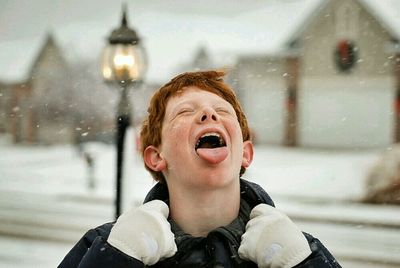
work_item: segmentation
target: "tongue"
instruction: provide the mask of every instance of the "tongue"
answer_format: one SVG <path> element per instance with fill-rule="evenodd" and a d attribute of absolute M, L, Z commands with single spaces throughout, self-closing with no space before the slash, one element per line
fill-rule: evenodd
<path fill-rule="evenodd" d="M 199 148 L 196 150 L 199 157 L 208 162 L 211 164 L 218 164 L 224 160 L 225 160 L 228 155 L 228 152 L 227 147 L 221 147 L 217 148 Z"/>

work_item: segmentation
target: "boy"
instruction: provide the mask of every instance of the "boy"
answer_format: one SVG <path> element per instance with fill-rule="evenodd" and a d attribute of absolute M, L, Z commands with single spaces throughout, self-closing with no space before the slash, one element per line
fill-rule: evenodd
<path fill-rule="evenodd" d="M 253 148 L 245 115 L 234 93 L 222 80 L 223 72 L 209 71 L 188 73 L 177 76 L 157 91 L 151 100 L 147 117 L 142 126 L 141 135 L 142 154 L 145 166 L 159 183 L 149 192 L 142 206 L 132 209 L 121 215 L 115 223 L 106 224 L 89 231 L 65 257 L 59 267 L 143 267 L 147 266 L 160 267 L 341 267 L 320 241 L 308 234 L 302 233 L 286 215 L 274 208 L 274 204 L 266 192 L 260 186 L 239 178 L 252 163 Z"/>

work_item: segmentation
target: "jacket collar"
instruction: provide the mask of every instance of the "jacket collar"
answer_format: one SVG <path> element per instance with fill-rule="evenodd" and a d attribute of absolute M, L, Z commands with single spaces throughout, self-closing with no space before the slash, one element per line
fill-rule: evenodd
<path fill-rule="evenodd" d="M 255 183 L 242 179 L 240 180 L 241 199 L 244 199 L 249 205 L 251 209 L 257 205 L 261 203 L 265 203 L 269 205 L 274 206 L 274 204 L 272 200 L 266 191 L 259 185 Z M 144 204 L 152 200 L 159 200 L 163 201 L 169 205 L 169 199 L 168 188 L 166 184 L 158 182 L 149 192 L 144 199 Z"/>

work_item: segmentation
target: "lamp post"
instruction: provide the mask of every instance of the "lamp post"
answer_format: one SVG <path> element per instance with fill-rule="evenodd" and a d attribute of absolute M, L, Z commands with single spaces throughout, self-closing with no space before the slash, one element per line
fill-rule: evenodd
<path fill-rule="evenodd" d="M 117 85 L 120 95 L 117 111 L 116 122 L 116 147 L 117 151 L 116 168 L 116 187 L 115 210 L 115 219 L 121 214 L 121 204 L 123 169 L 123 157 L 125 133 L 131 122 L 131 107 L 129 89 L 142 82 L 143 77 L 147 67 L 145 49 L 140 45 L 140 40 L 135 31 L 127 25 L 127 17 L 126 6 L 123 6 L 122 19 L 121 26 L 113 31 L 109 37 L 107 46 L 104 48 L 102 56 L 102 74 L 106 83 Z"/>

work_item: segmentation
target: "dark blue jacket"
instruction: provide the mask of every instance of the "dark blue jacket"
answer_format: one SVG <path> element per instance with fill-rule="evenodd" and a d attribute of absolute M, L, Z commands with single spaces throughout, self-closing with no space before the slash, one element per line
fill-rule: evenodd
<path fill-rule="evenodd" d="M 151 267 L 256 267 L 258 266 L 254 263 L 240 259 L 237 252 L 251 209 L 260 203 L 264 203 L 274 206 L 273 202 L 267 193 L 257 184 L 241 179 L 241 199 L 240 210 L 238 218 L 228 226 L 220 227 L 212 231 L 205 237 L 194 237 L 184 233 L 170 218 L 171 228 L 175 236 L 175 241 L 179 251 L 172 257 L 161 261 Z M 143 263 L 121 252 L 107 243 L 107 238 L 114 223 L 107 223 L 89 231 L 85 234 L 64 258 L 58 267 L 79 267 L 84 268 L 95 267 L 99 268 L 106 267 L 113 267 L 117 268 L 128 267 L 145 267 Z M 312 253 L 309 257 L 295 267 L 297 268 L 314 267 L 341 267 L 330 253 L 322 244 L 319 240 L 308 234 L 304 233 L 309 243 Z M 146 202 L 156 199 L 162 200 L 168 204 L 168 190 L 164 184 L 157 183 L 147 195 L 144 202 Z"/>

